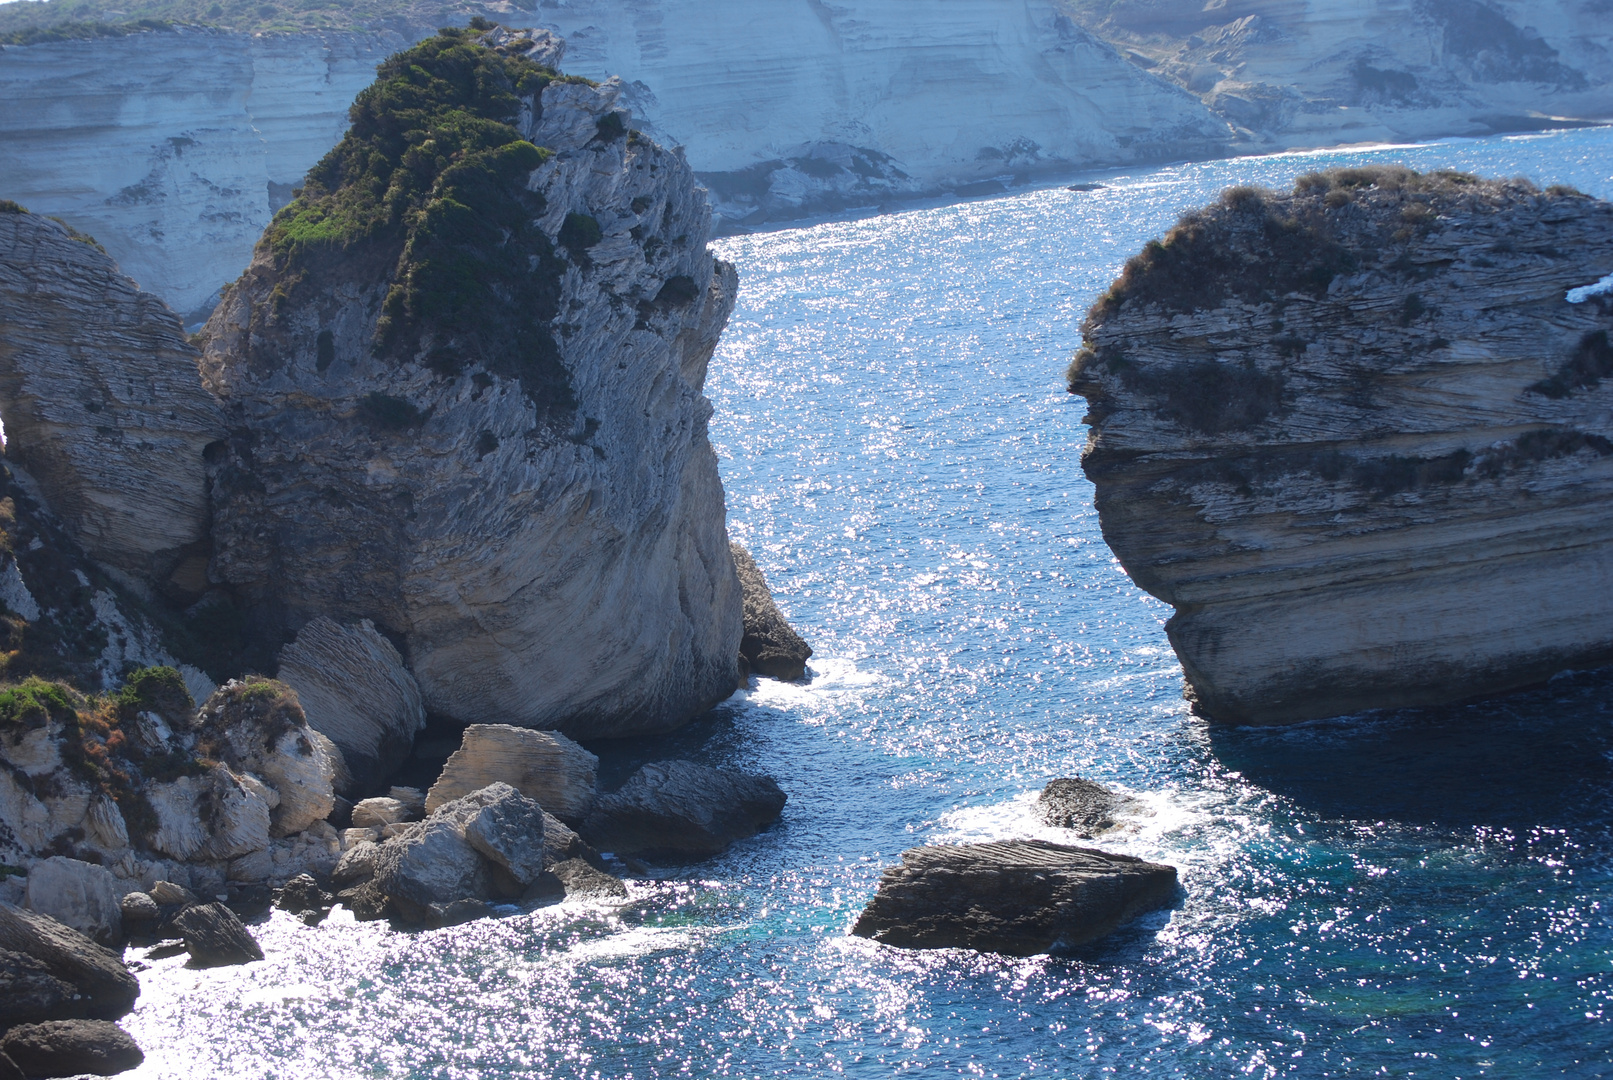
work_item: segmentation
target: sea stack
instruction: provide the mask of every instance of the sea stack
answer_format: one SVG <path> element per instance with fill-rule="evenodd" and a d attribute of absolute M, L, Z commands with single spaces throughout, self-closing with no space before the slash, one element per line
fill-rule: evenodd
<path fill-rule="evenodd" d="M 1166 626 L 1197 710 L 1218 722 L 1273 723 L 1464 699 L 1538 683 L 1563 670 L 1613 663 L 1613 294 L 1594 286 L 1613 271 L 1613 206 L 1567 189 L 1383 166 L 1304 175 L 1290 194 L 1237 187 L 1145 249 L 1090 312 L 1068 385 L 1088 400 L 1091 431 L 1081 464 L 1094 485 L 1104 535 L 1135 583 L 1177 609 Z"/>
<path fill-rule="evenodd" d="M 639 135 L 618 103 L 623 87 L 558 75 L 559 42 L 544 32 L 448 29 L 382 65 L 377 82 L 354 103 L 351 130 L 270 225 L 246 273 L 230 288 L 204 330 L 203 377 L 228 408 L 235 435 L 213 458 L 214 572 L 284 636 L 321 615 L 345 624 L 366 619 L 400 647 L 429 711 L 465 724 L 498 721 L 596 739 L 674 728 L 734 691 L 742 628 L 741 592 L 726 534 L 723 490 L 706 430 L 712 407 L 702 393 L 708 361 L 735 301 L 736 273 L 706 250 L 711 211 L 684 158 Z"/>

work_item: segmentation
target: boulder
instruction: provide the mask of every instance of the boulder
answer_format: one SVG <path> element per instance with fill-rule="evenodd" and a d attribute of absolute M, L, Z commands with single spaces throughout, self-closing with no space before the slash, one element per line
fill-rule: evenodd
<path fill-rule="evenodd" d="M 131 934 L 142 932 L 154 928 L 161 918 L 161 910 L 153 897 L 146 892 L 134 891 L 123 896 L 120 902 L 120 911 L 125 931 Z"/>
<path fill-rule="evenodd" d="M 761 571 L 747 549 L 737 543 L 731 543 L 731 549 L 742 591 L 743 609 L 743 635 L 739 650 L 753 673 L 788 681 L 804 678 L 806 662 L 813 652 L 805 640 L 790 626 L 774 600 Z"/>
<path fill-rule="evenodd" d="M 777 783 L 770 778 L 678 760 L 648 764 L 637 771 L 619 790 L 600 799 L 582 827 L 582 836 L 602 851 L 676 859 L 700 859 L 723 853 L 733 842 L 756 834 L 777 821 L 787 800 Z"/>
<path fill-rule="evenodd" d="M 156 297 L 142 292 L 93 241 L 46 217 L 24 213 L 0 214 L 0 413 L 5 419 L 6 454 L 37 479 L 56 515 L 92 558 L 140 590 L 166 586 L 199 558 L 204 587 L 206 556 L 197 550 L 207 542 L 210 517 L 203 450 L 228 432 L 222 408 L 198 378 L 196 350 L 187 342 L 178 318 Z"/>
<path fill-rule="evenodd" d="M 233 911 L 222 902 L 186 906 L 172 921 L 173 928 L 183 939 L 185 948 L 194 964 L 200 967 L 230 966 L 265 959 L 261 948 Z"/>
<path fill-rule="evenodd" d="M 155 903 L 163 908 L 174 907 L 182 907 L 198 903 L 198 899 L 188 888 L 166 880 L 156 880 L 149 890 L 149 894 Z"/>
<path fill-rule="evenodd" d="M 395 647 L 366 619 L 347 626 L 322 615 L 303 626 L 295 640 L 280 651 L 278 678 L 294 689 L 311 726 L 330 738 L 340 750 L 352 781 L 343 794 L 369 790 L 399 766 L 409 755 L 415 736 L 425 725 L 426 713 L 419 689 Z"/>
<path fill-rule="evenodd" d="M 331 874 L 332 885 L 340 889 L 368 881 L 374 876 L 377 862 L 381 849 L 379 844 L 367 840 L 354 845 L 345 852 Z"/>
<path fill-rule="evenodd" d="M 465 824 L 482 806 L 475 794 L 438 807 L 425 821 L 410 825 L 404 833 L 381 844 L 371 884 L 386 897 L 393 914 L 402 921 L 428 925 L 434 921 L 429 909 L 467 898 L 483 899 L 491 895 L 493 887 L 492 871 L 487 861 L 465 838 Z"/>
<path fill-rule="evenodd" d="M 116 1019 L 130 1011 L 139 993 L 139 985 L 120 957 L 76 931 L 48 917 L 7 904 L 0 904 L 0 950 L 27 956 L 42 964 L 50 977 L 72 988 L 74 997 L 71 1015 L 103 1019 Z"/>
<path fill-rule="evenodd" d="M 316 925 L 327 916 L 334 903 L 333 898 L 321 888 L 310 874 L 301 874 L 287 882 L 282 888 L 275 902 L 276 907 L 301 918 L 304 923 L 311 926 Z"/>
<path fill-rule="evenodd" d="M 628 891 L 621 880 L 601 870 L 579 857 L 556 863 L 549 872 L 563 885 L 566 898 L 628 898 Z"/>
<path fill-rule="evenodd" d="M 1115 816 L 1121 808 L 1134 801 L 1095 782 L 1075 777 L 1054 779 L 1046 785 L 1038 800 L 1037 813 L 1043 822 L 1053 827 L 1069 829 L 1087 838 L 1115 826 Z"/>
<path fill-rule="evenodd" d="M 853 927 L 852 933 L 904 948 L 963 948 L 1021 956 L 1068 949 L 1097 940 L 1140 913 L 1171 905 L 1177 892 L 1176 868 L 1092 849 L 1024 840 L 978 844 L 918 847 L 902 853 L 902 863 L 883 872 L 878 890 Z"/>
<path fill-rule="evenodd" d="M 74 986 L 53 974 L 44 962 L 26 954 L 0 948 L 0 1031 L 17 1024 L 73 1015 L 77 992 Z"/>
<path fill-rule="evenodd" d="M 91 1019 L 64 1019 L 19 1026 L 0 1036 L 0 1051 L 27 1075 L 41 1077 L 65 1077 L 85 1074 L 108 1076 L 134 1068 L 143 1062 L 144 1055 L 131 1037 L 114 1023 Z"/>
<path fill-rule="evenodd" d="M 479 724 L 466 727 L 460 748 L 449 758 L 439 778 L 427 794 L 425 808 L 429 814 L 448 802 L 495 783 L 506 783 L 542 806 L 546 811 L 565 820 L 577 821 L 586 816 L 596 797 L 596 773 L 598 758 L 561 734 L 501 724 Z"/>
<path fill-rule="evenodd" d="M 544 813 L 538 803 L 505 784 L 494 784 L 480 793 L 487 801 L 466 819 L 464 834 L 467 842 L 485 857 L 503 868 L 523 890 L 543 871 L 545 860 Z"/>
<path fill-rule="evenodd" d="M 271 833 L 277 838 L 299 833 L 327 817 L 334 810 L 334 785 L 340 756 L 327 738 L 310 728 L 295 692 L 284 683 L 252 675 L 244 680 L 231 680 L 212 694 L 196 714 L 197 750 L 201 755 L 227 764 L 234 770 L 255 775 L 276 792 L 279 801 L 271 812 Z"/>
<path fill-rule="evenodd" d="M 115 877 L 104 867 L 57 855 L 36 863 L 28 873 L 24 903 L 30 910 L 48 916 L 104 945 L 115 945 L 122 937 L 121 905 Z"/>
<path fill-rule="evenodd" d="M 352 820 L 354 828 L 373 829 L 379 830 L 390 824 L 411 820 L 413 817 L 406 806 L 399 800 L 387 797 L 375 797 L 362 800 L 354 805 L 352 813 Z"/>

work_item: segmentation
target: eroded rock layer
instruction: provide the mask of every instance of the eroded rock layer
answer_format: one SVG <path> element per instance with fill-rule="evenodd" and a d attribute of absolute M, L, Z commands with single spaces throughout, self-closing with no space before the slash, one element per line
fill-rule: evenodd
<path fill-rule="evenodd" d="M 1166 627 L 1199 710 L 1220 721 L 1278 722 L 1471 697 L 1538 682 L 1561 670 L 1613 662 L 1613 371 L 1613 296 L 1575 293 L 1613 271 L 1613 206 L 1571 191 L 1390 168 L 1345 170 L 1302 177 L 1291 195 L 1236 188 L 1141 253 L 1089 315 L 1069 387 L 1089 399 L 1091 434 L 1081 464 L 1094 484 L 1104 535 L 1136 583 L 1177 608 Z"/>
<path fill-rule="evenodd" d="M 705 249 L 711 214 L 683 158 L 637 135 L 617 106 L 620 84 L 563 79 L 532 61 L 553 55 L 551 37 L 447 32 L 382 68 L 382 80 L 355 105 L 353 130 L 271 227 L 246 274 L 231 288 L 206 328 L 205 377 L 231 408 L 238 432 L 214 477 L 215 572 L 290 630 L 321 614 L 344 622 L 367 618 L 401 642 L 428 709 L 465 723 L 496 720 L 599 738 L 674 727 L 733 691 L 741 629 L 740 591 L 727 543 L 723 494 L 706 427 L 712 409 L 702 392 L 707 363 L 734 302 L 736 274 Z"/>

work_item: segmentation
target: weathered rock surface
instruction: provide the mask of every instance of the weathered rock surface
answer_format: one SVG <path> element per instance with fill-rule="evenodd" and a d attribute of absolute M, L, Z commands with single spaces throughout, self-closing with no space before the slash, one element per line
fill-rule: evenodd
<path fill-rule="evenodd" d="M 563 885 L 565 898 L 625 898 L 630 894 L 621 880 L 600 870 L 582 858 L 574 858 L 554 864 L 549 872 Z"/>
<path fill-rule="evenodd" d="M 177 317 L 158 299 L 139 290 L 97 246 L 54 221 L 33 213 L 0 213 L 0 412 L 5 418 L 6 451 L 48 490 L 51 507 L 89 554 L 128 581 L 148 586 L 166 583 L 185 557 L 206 548 L 208 517 L 204 448 L 226 433 L 223 411 L 198 379 L 197 351 L 186 342 Z"/>
<path fill-rule="evenodd" d="M 1565 298 L 1613 270 L 1613 206 L 1566 190 L 1378 168 L 1303 177 L 1293 195 L 1234 190 L 1137 257 L 1088 317 L 1069 385 L 1089 400 L 1091 433 L 1081 464 L 1094 485 L 1104 536 L 1136 583 L 1177 608 L 1167 627 L 1198 710 L 1219 721 L 1267 723 L 1461 699 L 1540 682 L 1558 671 L 1613 662 L 1613 407 L 1613 297 Z"/>
<path fill-rule="evenodd" d="M 341 751 L 352 781 L 344 793 L 365 792 L 381 781 L 407 758 L 417 732 L 426 724 L 426 713 L 419 689 L 394 646 L 367 619 L 349 627 L 322 616 L 304 625 L 293 642 L 281 649 L 277 678 L 295 690 L 311 727 L 330 738 Z"/>
<path fill-rule="evenodd" d="M 132 1038 L 115 1024 L 104 1020 L 68 1019 L 18 1026 L 0 1036 L 0 1052 L 11 1059 L 26 1075 L 40 1077 L 65 1077 L 86 1074 L 109 1076 L 134 1068 L 143 1062 L 144 1055 Z"/>
<path fill-rule="evenodd" d="M 129 1012 L 139 994 L 139 984 L 119 956 L 52 918 L 0 902 L 0 950 L 35 960 L 54 983 L 71 988 L 73 1000 L 65 1005 L 50 1004 L 50 1016 L 56 1018 L 79 1017 L 114 1020 Z M 42 973 L 37 966 L 19 964 L 12 969 L 27 973 L 31 979 Z M 55 991 L 44 985 L 42 1001 L 47 1001 Z"/>
<path fill-rule="evenodd" d="M 748 551 L 734 542 L 731 548 L 742 590 L 744 634 L 739 649 L 752 672 L 788 681 L 801 679 L 805 674 L 805 664 L 812 654 L 810 646 L 789 624 L 775 602 L 761 571 Z"/>
<path fill-rule="evenodd" d="M 966 845 L 918 847 L 903 853 L 901 864 L 884 871 L 876 894 L 853 927 L 854 934 L 905 948 L 964 948 L 1022 956 L 1070 948 L 1099 939 L 1136 915 L 1171 904 L 1176 894 L 1176 868 L 1102 851 L 1029 840 Z"/>
<path fill-rule="evenodd" d="M 265 959 L 262 949 L 232 910 L 221 902 L 189 905 L 172 919 L 173 929 L 180 934 L 192 962 L 199 967 L 229 966 Z"/>
<path fill-rule="evenodd" d="M 1075 777 L 1053 779 L 1044 788 L 1037 802 L 1037 814 L 1047 825 L 1071 830 L 1087 838 L 1115 826 L 1117 813 L 1132 800 L 1095 782 Z"/>
<path fill-rule="evenodd" d="M 507 793 L 516 794 L 508 785 L 494 785 L 438 807 L 427 819 L 381 845 L 375 861 L 372 885 L 388 901 L 391 914 L 405 923 L 428 924 L 442 920 L 440 913 L 433 919 L 433 907 L 440 909 L 461 899 L 485 900 L 494 894 L 495 878 L 490 863 L 466 838 L 466 826 L 481 810 Z M 541 810 L 536 823 L 541 830 Z"/>
<path fill-rule="evenodd" d="M 327 818 L 334 806 L 334 786 L 339 752 L 330 741 L 309 726 L 295 692 L 279 681 L 250 676 L 244 680 L 230 680 L 203 703 L 196 717 L 197 746 L 205 756 L 228 764 L 233 769 L 260 777 L 278 796 L 271 813 L 271 831 L 276 838 L 298 833 Z"/>
<path fill-rule="evenodd" d="M 27 879 L 24 903 L 30 910 L 48 916 L 104 945 L 111 946 L 120 940 L 122 932 L 121 900 L 114 875 L 104 867 L 61 856 L 56 856 L 40 861 L 30 868 Z"/>
<path fill-rule="evenodd" d="M 307 925 L 316 925 L 324 919 L 334 905 L 334 899 L 322 889 L 311 875 L 301 874 L 287 882 L 274 901 L 275 906 L 301 918 Z"/>
<path fill-rule="evenodd" d="M 447 803 L 495 783 L 508 784 L 556 816 L 571 821 L 581 820 L 593 805 L 596 795 L 597 757 L 562 735 L 499 724 L 472 725 L 465 730 L 460 748 L 450 758 L 426 797 L 425 808 L 429 814 Z"/>
<path fill-rule="evenodd" d="M 353 827 L 379 830 L 391 824 L 410 820 L 412 816 L 401 801 L 388 797 L 376 797 L 362 800 L 353 806 L 352 819 Z"/>
<path fill-rule="evenodd" d="M 705 250 L 711 213 L 683 158 L 627 131 L 616 85 L 553 81 L 530 90 L 509 119 L 512 133 L 552 152 L 525 179 L 499 191 L 537 225 L 519 239 L 530 261 L 505 284 L 531 296 L 530 306 L 498 310 L 511 332 L 482 340 L 483 327 L 381 318 L 402 236 L 387 251 L 329 252 L 293 271 L 267 240 L 207 324 L 203 371 L 242 432 L 214 473 L 214 572 L 292 629 L 321 614 L 339 620 L 367 618 L 406 645 L 405 653 L 429 709 L 462 722 L 508 721 L 592 738 L 674 728 L 733 691 L 741 628 L 740 590 L 727 549 L 722 488 L 706 430 L 711 408 L 702 391 L 708 361 L 734 302 L 736 274 Z"/>
<path fill-rule="evenodd" d="M 466 818 L 464 829 L 465 840 L 479 853 L 502 868 L 522 887 L 530 884 L 544 870 L 545 856 L 544 813 L 540 805 L 507 785 L 492 785 L 484 791 L 489 801 Z"/>
<path fill-rule="evenodd" d="M 723 853 L 734 841 L 755 835 L 778 820 L 787 798 L 773 779 L 732 770 L 697 765 L 688 761 L 674 760 L 642 766 L 617 792 L 601 797 L 581 830 L 584 837 L 601 851 L 675 859 L 701 859 Z"/>

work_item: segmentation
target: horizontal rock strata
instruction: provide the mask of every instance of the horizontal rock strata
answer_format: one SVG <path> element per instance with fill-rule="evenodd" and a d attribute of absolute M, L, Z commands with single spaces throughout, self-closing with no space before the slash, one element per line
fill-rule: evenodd
<path fill-rule="evenodd" d="M 1097 850 L 1028 840 L 967 845 L 929 846 L 904 851 L 901 864 L 884 871 L 876 894 L 853 927 L 853 934 L 908 948 L 964 948 L 1022 956 L 1071 948 L 1097 940 L 1135 916 L 1173 903 L 1177 886 L 1176 868 Z"/>
<path fill-rule="evenodd" d="M 706 428 L 712 410 L 702 391 L 708 361 L 735 300 L 736 274 L 705 249 L 711 213 L 683 158 L 630 131 L 618 82 L 596 86 L 543 73 L 526 58 L 549 56 L 550 40 L 496 33 L 435 38 L 384 67 L 382 82 L 359 99 L 354 128 L 280 216 L 207 325 L 203 370 L 238 427 L 213 476 L 215 572 L 292 631 L 321 614 L 340 621 L 369 618 L 404 648 L 428 709 L 463 723 L 507 721 L 582 737 L 612 737 L 676 727 L 734 690 L 742 622 L 739 588 L 728 547 L 722 487 Z M 439 108 L 467 108 L 507 140 L 460 168 L 442 157 L 423 180 L 414 172 L 432 157 L 376 141 L 388 85 L 425 65 L 457 63 L 461 48 L 485 65 L 487 99 L 452 101 L 447 79 L 432 84 Z M 338 225 L 363 212 L 348 203 L 368 168 L 382 168 L 418 201 L 420 215 Z"/>
<path fill-rule="evenodd" d="M 1166 627 L 1199 711 L 1225 722 L 1277 722 L 1460 699 L 1536 683 L 1559 671 L 1613 662 L 1613 414 L 1613 299 L 1601 294 L 1570 304 L 1566 294 L 1613 271 L 1613 206 L 1568 190 L 1390 168 L 1345 170 L 1302 178 L 1292 195 L 1235 189 L 1139 255 L 1088 317 L 1069 387 L 1088 398 L 1091 432 L 1081 465 L 1095 486 L 1104 536 L 1136 583 L 1177 609 Z"/>
<path fill-rule="evenodd" d="M 204 591 L 208 520 L 204 449 L 227 432 L 218 401 L 199 383 L 197 352 L 185 339 L 177 317 L 157 298 L 141 291 L 92 240 L 55 221 L 30 213 L 0 211 L 0 414 L 4 417 L 7 457 L 19 462 L 49 493 L 50 507 L 90 556 L 128 581 L 146 587 L 170 584 L 193 597 Z"/>
<path fill-rule="evenodd" d="M 558 817 L 577 821 L 586 815 L 595 801 L 597 757 L 563 736 L 505 725 L 473 725 L 465 730 L 461 746 L 448 760 L 439 778 L 427 794 L 424 808 L 429 814 L 448 802 L 495 783 L 508 784 Z"/>

